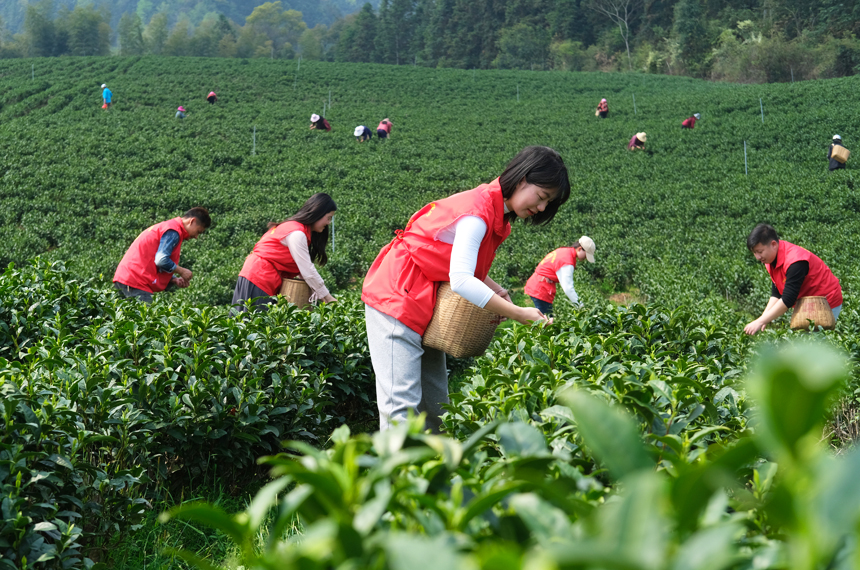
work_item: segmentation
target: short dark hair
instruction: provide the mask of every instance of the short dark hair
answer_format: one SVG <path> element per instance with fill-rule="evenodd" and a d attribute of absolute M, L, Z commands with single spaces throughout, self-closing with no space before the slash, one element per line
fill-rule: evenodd
<path fill-rule="evenodd" d="M 207 209 L 203 207 L 194 207 L 187 211 L 182 217 L 185 218 L 196 218 L 207 230 L 211 225 L 211 218 L 209 213 Z"/>
<path fill-rule="evenodd" d="M 568 247 L 575 249 L 581 247 L 581 245 L 579 241 L 579 239 L 572 244 Z"/>
<path fill-rule="evenodd" d="M 541 225 L 547 223 L 553 219 L 561 205 L 568 200 L 570 192 L 570 186 L 567 169 L 560 154 L 549 147 L 541 146 L 529 146 L 520 151 L 508 164 L 500 177 L 500 184 L 503 196 L 506 200 L 511 197 L 519 184 L 522 180 L 540 187 L 558 191 L 555 199 L 549 203 L 545 210 L 525 220 L 529 223 Z"/>
<path fill-rule="evenodd" d="M 775 229 L 767 223 L 760 223 L 752 230 L 747 239 L 747 246 L 750 251 L 758 245 L 768 245 L 773 241 L 779 241 L 779 237 Z"/>

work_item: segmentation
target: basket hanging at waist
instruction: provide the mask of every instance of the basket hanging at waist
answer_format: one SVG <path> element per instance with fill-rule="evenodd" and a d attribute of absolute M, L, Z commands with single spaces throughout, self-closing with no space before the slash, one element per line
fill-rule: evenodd
<path fill-rule="evenodd" d="M 819 327 L 830 330 L 835 329 L 835 320 L 832 310 L 824 296 L 809 296 L 799 298 L 795 304 L 790 324 L 791 330 L 807 330 L 810 326 Z"/>
<path fill-rule="evenodd" d="M 422 341 L 424 346 L 440 350 L 456 358 L 479 356 L 485 352 L 501 319 L 497 314 L 477 306 L 455 293 L 448 282 L 444 282 L 439 287 L 433 316 L 424 334 Z"/>
<path fill-rule="evenodd" d="M 831 156 L 832 158 L 841 163 L 846 163 L 850 155 L 850 151 L 846 148 L 837 144 L 832 147 Z"/>
<path fill-rule="evenodd" d="M 283 296 L 290 302 L 302 308 L 310 306 L 310 302 L 311 290 L 305 281 L 298 279 L 284 279 L 279 293 Z"/>

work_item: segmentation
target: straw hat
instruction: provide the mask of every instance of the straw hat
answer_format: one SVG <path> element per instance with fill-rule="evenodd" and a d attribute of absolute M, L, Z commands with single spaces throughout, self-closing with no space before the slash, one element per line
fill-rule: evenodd
<path fill-rule="evenodd" d="M 320 120 L 320 116 L 317 114 L 312 114 L 310 118 L 311 123 L 315 123 L 319 121 Z"/>
<path fill-rule="evenodd" d="M 640 132 L 635 135 L 637 139 L 643 142 L 646 142 L 647 138 L 647 136 L 645 132 Z"/>
<path fill-rule="evenodd" d="M 698 121 L 701 117 L 699 113 L 695 113 L 694 116 Z"/>

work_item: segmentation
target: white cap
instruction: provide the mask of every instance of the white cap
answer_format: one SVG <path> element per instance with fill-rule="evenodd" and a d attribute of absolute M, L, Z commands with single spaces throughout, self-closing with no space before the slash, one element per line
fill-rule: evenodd
<path fill-rule="evenodd" d="M 590 238 L 586 236 L 582 236 L 579 240 L 579 244 L 583 249 L 586 253 L 586 258 L 588 262 L 593 263 L 595 262 L 594 256 L 596 249 L 594 241 Z"/>
<path fill-rule="evenodd" d="M 701 117 L 699 113 L 695 113 L 694 116 L 698 121 Z"/>
<path fill-rule="evenodd" d="M 106 84 L 102 84 L 101 87 L 101 88 L 105 88 L 107 87 Z"/>
<path fill-rule="evenodd" d="M 365 127 L 361 125 L 355 128 L 354 132 L 354 136 L 358 137 L 362 135 L 364 131 Z"/>
<path fill-rule="evenodd" d="M 837 135 L 832 136 L 833 140 L 842 140 L 840 135 L 837 134 Z"/>
<path fill-rule="evenodd" d="M 320 116 L 316 114 L 312 114 L 310 118 L 311 123 L 315 123 L 319 121 L 320 117 Z"/>

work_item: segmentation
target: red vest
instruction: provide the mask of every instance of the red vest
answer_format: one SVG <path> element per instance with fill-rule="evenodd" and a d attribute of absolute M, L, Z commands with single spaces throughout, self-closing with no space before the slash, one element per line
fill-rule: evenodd
<path fill-rule="evenodd" d="M 577 253 L 575 248 L 565 247 L 554 250 L 545 256 L 527 282 L 524 291 L 527 295 L 552 304 L 556 294 L 556 285 L 558 281 L 557 272 L 563 267 L 569 265 L 577 266 Z"/>
<path fill-rule="evenodd" d="M 381 122 L 380 122 L 377 128 L 377 130 L 384 130 L 388 133 L 390 134 L 391 130 L 391 124 L 387 122 L 383 121 Z"/>
<path fill-rule="evenodd" d="M 696 119 L 695 117 L 689 117 L 689 118 L 685 120 L 682 122 L 682 126 L 684 126 L 692 129 L 693 128 L 695 127 Z"/>
<path fill-rule="evenodd" d="M 800 261 L 807 261 L 809 265 L 809 272 L 804 280 L 797 298 L 808 296 L 825 296 L 830 307 L 835 308 L 843 304 L 841 285 L 837 279 L 826 264 L 816 255 L 801 247 L 780 239 L 776 262 L 776 267 L 772 270 L 770 264 L 765 264 L 766 269 L 780 294 L 783 294 L 786 281 L 786 271 L 791 264 Z"/>
<path fill-rule="evenodd" d="M 301 274 L 288 248 L 282 244 L 281 240 L 291 233 L 298 231 L 305 233 L 309 246 L 311 239 L 311 228 L 297 221 L 287 221 L 268 231 L 255 245 L 251 253 L 246 259 L 239 275 L 250 281 L 269 295 L 273 296 L 279 293 L 284 278 L 291 278 Z"/>
<path fill-rule="evenodd" d="M 180 240 L 170 256 L 173 263 L 178 263 L 182 242 L 190 236 L 179 217 L 151 226 L 137 237 L 125 254 L 116 270 L 113 281 L 134 288 L 154 293 L 162 291 L 167 287 L 174 274 L 159 271 L 155 264 L 155 256 L 161 239 L 164 233 L 170 229 L 179 232 Z"/>
<path fill-rule="evenodd" d="M 370 306 L 398 320 L 422 336 L 432 317 L 439 283 L 449 281 L 450 263 L 452 245 L 438 240 L 438 234 L 464 216 L 477 216 L 485 222 L 488 229 L 480 245 L 474 276 L 482 281 L 487 277 L 497 249 L 510 233 L 510 223 L 504 220 L 504 203 L 498 178 L 492 182 L 429 204 L 414 214 L 404 230 L 397 232 L 397 237 L 382 250 L 370 268 L 363 284 L 362 300 Z"/>

